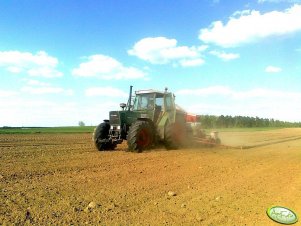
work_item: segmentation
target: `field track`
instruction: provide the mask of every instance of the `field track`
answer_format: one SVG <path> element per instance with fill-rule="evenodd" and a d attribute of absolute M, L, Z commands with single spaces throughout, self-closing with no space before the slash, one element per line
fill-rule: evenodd
<path fill-rule="evenodd" d="M 291 208 L 301 216 L 301 129 L 279 129 L 275 130 L 246 132 L 224 132 L 220 134 L 223 145 L 238 147 L 253 147 L 248 149 L 223 147 L 186 149 L 170 151 L 161 148 L 138 154 L 126 152 L 126 144 L 119 145 L 114 152 L 97 152 L 93 146 L 90 133 L 72 134 L 0 134 L 0 225 L 22 224 L 31 225 L 73 224 L 110 225 L 277 225 L 266 216 L 266 209 L 274 205 L 279 205 Z"/>

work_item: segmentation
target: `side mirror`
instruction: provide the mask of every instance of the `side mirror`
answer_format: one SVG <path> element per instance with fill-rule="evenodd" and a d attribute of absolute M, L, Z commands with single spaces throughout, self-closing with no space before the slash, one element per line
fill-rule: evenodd
<path fill-rule="evenodd" d="M 124 103 L 120 103 L 120 107 L 121 107 L 123 111 L 126 106 L 126 104 Z"/>

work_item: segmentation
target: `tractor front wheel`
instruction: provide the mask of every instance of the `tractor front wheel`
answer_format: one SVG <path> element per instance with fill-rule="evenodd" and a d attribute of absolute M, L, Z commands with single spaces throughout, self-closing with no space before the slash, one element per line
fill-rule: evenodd
<path fill-rule="evenodd" d="M 128 147 L 129 151 L 136 152 L 141 152 L 144 150 L 148 149 L 153 145 L 154 141 L 154 133 L 153 128 L 148 121 L 135 121 L 137 122 L 133 123 L 129 130 L 127 138 Z"/>
<path fill-rule="evenodd" d="M 109 135 L 110 125 L 108 121 L 109 120 L 104 120 L 104 122 L 98 125 L 94 130 L 92 138 L 96 147 L 99 151 L 112 150 L 114 150 L 116 146 L 116 144 L 114 144 L 111 142 L 104 142 L 101 140 L 108 139 L 109 137 Z"/>

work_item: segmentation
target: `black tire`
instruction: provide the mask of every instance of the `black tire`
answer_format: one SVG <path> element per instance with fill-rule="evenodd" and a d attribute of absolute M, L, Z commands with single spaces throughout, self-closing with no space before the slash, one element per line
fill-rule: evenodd
<path fill-rule="evenodd" d="M 151 148 L 154 143 L 155 139 L 155 133 L 154 128 L 149 122 L 145 121 L 139 121 L 139 120 L 132 124 L 132 125 L 129 129 L 128 135 L 127 138 L 128 150 L 134 152 L 141 152 L 150 148 Z"/>
<path fill-rule="evenodd" d="M 178 149 L 182 144 L 183 146 L 186 136 L 186 127 L 180 123 L 172 123 L 166 125 L 164 135 L 164 142 L 166 149 Z"/>
<path fill-rule="evenodd" d="M 110 142 L 104 143 L 105 142 L 100 142 L 100 140 L 106 139 L 110 138 L 109 137 L 110 124 L 105 119 L 105 122 L 100 124 L 95 128 L 93 134 L 93 138 L 92 136 L 95 145 L 98 150 L 101 151 L 110 150 L 114 150 L 116 146 L 117 145 Z"/>

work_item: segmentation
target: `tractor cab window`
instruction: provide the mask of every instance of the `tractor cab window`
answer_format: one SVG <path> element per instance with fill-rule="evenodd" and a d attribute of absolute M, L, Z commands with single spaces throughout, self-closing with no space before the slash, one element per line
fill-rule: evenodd
<path fill-rule="evenodd" d="M 155 106 L 155 110 L 157 113 L 158 114 L 163 110 L 164 102 L 164 95 L 159 93 L 156 94 Z"/>
<path fill-rule="evenodd" d="M 162 109 L 162 107 L 164 103 L 163 95 L 161 94 L 156 94 L 156 96 L 155 107 L 158 108 Z"/>
<path fill-rule="evenodd" d="M 141 95 L 137 95 L 135 101 L 134 106 L 134 110 L 149 110 L 154 108 L 154 103 L 155 99 L 154 98 L 154 94 L 139 94 Z"/>
<path fill-rule="evenodd" d="M 169 93 L 167 96 L 166 94 L 165 103 L 165 110 L 168 111 L 173 109 L 173 102 L 172 97 Z"/>
<path fill-rule="evenodd" d="M 161 113 L 163 109 L 164 103 L 164 95 L 159 93 L 156 93 L 155 109 L 154 114 L 154 118 L 153 118 L 155 122 L 158 120 Z"/>

